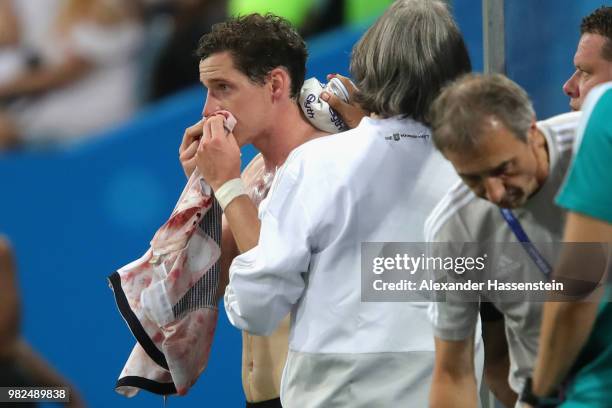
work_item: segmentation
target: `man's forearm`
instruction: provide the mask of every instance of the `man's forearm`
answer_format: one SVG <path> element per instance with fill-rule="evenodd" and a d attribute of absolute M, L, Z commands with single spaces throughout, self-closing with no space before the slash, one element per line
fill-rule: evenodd
<path fill-rule="evenodd" d="M 595 320 L 598 304 L 594 302 L 576 303 L 549 302 L 545 304 L 544 309 L 541 335 L 539 346 L 539 351 L 533 381 L 533 393 L 540 396 L 550 395 L 566 375 L 573 364 L 591 332 Z"/>
<path fill-rule="evenodd" d="M 24 73 L 16 78 L 12 81 L 5 84 L 0 87 L 0 97 L 12 97 L 47 91 L 65 86 L 80 79 L 92 70 L 92 65 L 88 62 L 82 59 L 75 57 L 56 67 L 46 67 L 36 71 Z"/>
<path fill-rule="evenodd" d="M 219 279 L 216 297 L 219 300 L 223 298 L 227 284 L 229 283 L 229 270 L 233 257 L 229 257 L 224 255 L 222 247 L 221 255 L 219 259 Z"/>
<path fill-rule="evenodd" d="M 448 341 L 435 337 L 435 362 L 430 397 L 430 408 L 476 408 L 478 404 L 476 380 L 474 374 L 474 340 L 472 335 L 462 341 Z"/>
<path fill-rule="evenodd" d="M 518 395 L 510 388 L 508 379 L 509 377 L 510 363 L 508 347 L 505 331 L 505 322 L 502 314 L 498 312 L 492 304 L 488 303 L 481 303 L 481 310 L 486 316 L 482 321 L 482 335 L 484 343 L 485 354 L 484 369 L 484 379 L 486 384 L 500 402 L 506 407 L 510 408 L 515 406 Z"/>
<path fill-rule="evenodd" d="M 547 395 L 554 391 L 573 365 L 579 353 L 591 333 L 595 321 L 599 301 L 605 286 L 601 286 L 589 294 L 589 300 L 581 302 L 547 302 L 544 307 L 538 354 L 534 371 L 532 390 L 534 394 L 541 396 Z M 596 245 L 585 246 L 568 244 L 563 248 L 555 274 L 560 278 L 567 278 L 571 281 L 604 282 L 609 256 L 606 248 Z M 608 224 L 577 213 L 570 213 L 566 223 L 563 241 L 567 243 L 578 242 L 592 243 L 612 241 L 612 227 Z M 578 292 L 584 296 L 583 290 Z"/>
<path fill-rule="evenodd" d="M 251 199 L 246 195 L 242 195 L 237 197 L 228 204 L 224 211 L 225 216 L 227 219 L 231 230 L 240 253 L 243 253 L 257 246 L 259 240 L 260 226 L 260 222 L 257 209 Z"/>
<path fill-rule="evenodd" d="M 472 375 L 468 375 L 456 376 L 447 372 L 435 372 L 433 377 L 430 395 L 430 408 L 475 408 L 478 406 L 477 390 L 475 379 Z"/>
<path fill-rule="evenodd" d="M 515 406 L 518 396 L 510 387 L 508 382 L 509 372 L 509 360 L 507 356 L 499 362 L 489 367 L 485 367 L 485 382 L 498 401 L 499 400 L 505 407 L 511 408 Z"/>

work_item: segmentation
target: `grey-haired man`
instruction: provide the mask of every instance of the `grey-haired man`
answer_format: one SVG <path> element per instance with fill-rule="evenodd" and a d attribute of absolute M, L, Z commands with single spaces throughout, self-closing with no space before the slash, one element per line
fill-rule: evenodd
<path fill-rule="evenodd" d="M 428 242 L 464 242 L 495 243 L 523 241 L 525 235 L 533 243 L 561 242 L 565 211 L 553 205 L 554 197 L 569 166 L 572 145 L 580 117 L 580 112 L 565 114 L 538 122 L 527 94 L 516 84 L 502 75 L 472 75 L 463 78 L 445 89 L 434 103 L 432 111 L 433 140 L 436 146 L 453 165 L 463 182 L 456 185 L 435 208 L 426 222 L 425 233 Z M 436 362 L 431 394 L 431 407 L 476 407 L 476 390 L 472 367 L 473 337 L 481 303 L 446 300 L 433 304 L 432 317 L 436 339 Z M 503 314 L 510 361 L 509 386 L 515 394 L 521 391 L 524 380 L 531 375 L 537 351 L 542 304 L 524 301 L 502 302 L 490 291 L 483 290 L 478 293 L 481 302 L 490 301 Z M 497 394 L 507 407 L 515 404 L 516 396 L 512 393 Z M 537 273 L 533 278 L 543 279 L 545 271 L 532 268 L 524 273 Z M 532 259 L 523 252 L 524 262 L 520 265 L 531 265 Z M 494 342 L 506 340 L 502 336 L 489 339 Z M 551 264 L 553 260 L 538 252 L 543 259 Z"/>

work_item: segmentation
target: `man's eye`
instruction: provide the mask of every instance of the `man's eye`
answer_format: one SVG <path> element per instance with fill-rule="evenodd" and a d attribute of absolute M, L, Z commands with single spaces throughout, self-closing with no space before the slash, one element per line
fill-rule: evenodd
<path fill-rule="evenodd" d="M 491 172 L 491 175 L 496 177 L 505 175 L 506 174 L 510 173 L 512 167 L 510 162 L 508 162 Z"/>
<path fill-rule="evenodd" d="M 491 176 L 499 176 L 503 175 L 506 171 L 507 166 L 506 165 L 504 166 L 499 168 L 491 172 Z"/>

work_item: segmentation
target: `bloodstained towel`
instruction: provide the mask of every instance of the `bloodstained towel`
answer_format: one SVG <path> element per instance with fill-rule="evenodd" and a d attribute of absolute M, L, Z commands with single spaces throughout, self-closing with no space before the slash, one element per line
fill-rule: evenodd
<path fill-rule="evenodd" d="M 108 279 L 120 312 L 137 341 L 120 375 L 115 388 L 117 392 L 128 397 L 134 396 L 142 389 L 161 395 L 178 394 L 184 396 L 206 367 L 217 321 L 217 293 L 219 278 L 219 265 L 222 210 L 212 194 L 212 190 L 196 168 L 189 179 L 168 221 L 157 231 L 150 244 L 149 250 L 140 258 L 114 272 Z M 231 132 L 237 120 L 228 112 L 221 111 L 216 113 L 224 116 L 226 132 Z"/>

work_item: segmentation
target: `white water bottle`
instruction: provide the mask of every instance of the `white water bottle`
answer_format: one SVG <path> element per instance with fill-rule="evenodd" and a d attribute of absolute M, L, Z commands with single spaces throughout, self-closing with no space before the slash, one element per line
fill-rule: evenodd
<path fill-rule="evenodd" d="M 320 98 L 320 94 L 324 91 L 332 93 L 346 103 L 348 103 L 349 96 L 348 91 L 342 82 L 337 78 L 332 78 L 326 86 L 313 77 L 305 81 L 300 93 L 299 100 L 300 106 L 306 117 L 315 127 L 326 132 L 332 133 L 336 133 L 344 131 L 348 129 L 346 125 L 334 110 L 328 104 Z"/>

